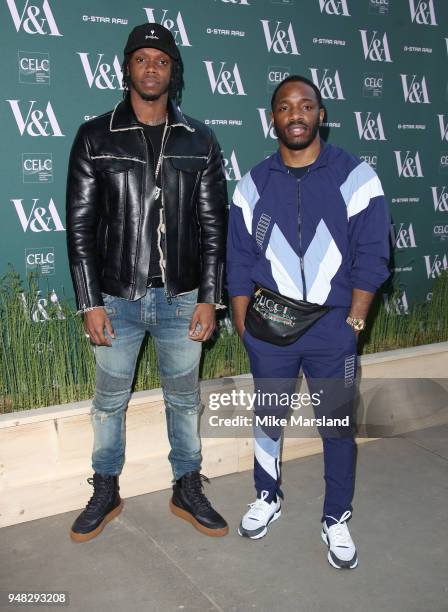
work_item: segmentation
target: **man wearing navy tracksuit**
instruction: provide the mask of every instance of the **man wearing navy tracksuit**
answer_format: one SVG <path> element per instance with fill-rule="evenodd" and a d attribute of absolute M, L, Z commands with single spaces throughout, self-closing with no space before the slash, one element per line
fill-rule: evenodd
<path fill-rule="evenodd" d="M 351 516 L 355 469 L 355 446 L 352 423 L 353 394 L 356 375 L 357 336 L 364 327 L 368 309 L 376 291 L 388 276 L 390 218 L 381 183 L 369 165 L 343 150 L 320 140 L 319 131 L 324 115 L 320 92 L 314 84 L 304 77 L 293 75 L 284 80 L 272 94 L 272 116 L 279 141 L 279 151 L 258 164 L 239 181 L 231 203 L 227 251 L 228 290 L 231 297 L 235 325 L 248 353 L 256 390 L 293 392 L 292 384 L 302 368 L 311 392 L 319 393 L 319 405 L 315 405 L 315 417 L 349 415 L 351 425 L 345 429 L 318 428 L 323 439 L 325 492 L 322 521 L 322 538 L 328 546 L 328 561 L 336 568 L 355 568 L 358 562 L 357 552 L 346 523 Z M 244 323 L 249 301 L 256 285 L 293 299 L 331 307 L 305 334 L 291 344 L 280 346 L 257 338 L 246 329 Z M 241 521 L 239 534 L 253 539 L 264 537 L 270 523 L 280 517 L 280 429 L 254 426 L 254 476 L 257 498 Z M 255 405 L 255 414 L 265 414 L 265 406 Z M 277 405 L 277 414 L 284 416 L 285 409 Z"/>

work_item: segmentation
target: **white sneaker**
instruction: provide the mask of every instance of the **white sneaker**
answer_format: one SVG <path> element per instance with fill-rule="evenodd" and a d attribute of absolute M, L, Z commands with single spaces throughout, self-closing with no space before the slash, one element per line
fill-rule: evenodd
<path fill-rule="evenodd" d="M 358 564 L 358 559 L 355 545 L 351 537 L 345 521 L 351 516 L 351 511 L 346 511 L 336 523 L 328 527 L 325 520 L 323 523 L 321 537 L 328 547 L 328 560 L 331 565 L 338 569 L 354 569 Z M 333 517 L 328 517 L 334 519 Z"/>
<path fill-rule="evenodd" d="M 248 504 L 249 509 L 243 517 L 238 530 L 239 535 L 245 537 L 252 539 L 258 539 L 266 535 L 269 524 L 278 519 L 281 515 L 281 505 L 279 499 L 270 503 L 265 501 L 269 494 L 269 491 L 262 491 L 261 498 L 257 498 L 255 502 Z"/>

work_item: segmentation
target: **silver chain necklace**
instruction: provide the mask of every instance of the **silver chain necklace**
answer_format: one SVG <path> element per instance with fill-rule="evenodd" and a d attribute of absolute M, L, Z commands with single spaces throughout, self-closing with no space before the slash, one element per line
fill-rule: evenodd
<path fill-rule="evenodd" d="M 162 136 L 161 147 L 156 167 L 155 172 L 154 181 L 155 185 L 152 194 L 155 200 L 159 198 L 161 191 L 161 187 L 157 186 L 156 184 L 158 176 L 161 166 L 163 155 L 163 149 L 165 137 L 168 125 L 168 117 L 166 114 L 165 120 L 165 124 Z"/>

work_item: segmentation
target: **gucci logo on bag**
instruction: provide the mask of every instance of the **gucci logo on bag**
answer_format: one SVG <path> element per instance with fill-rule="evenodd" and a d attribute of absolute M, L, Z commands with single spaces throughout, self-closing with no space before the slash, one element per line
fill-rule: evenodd
<path fill-rule="evenodd" d="M 265 319 L 291 327 L 293 327 L 296 320 L 296 317 L 291 313 L 289 308 L 278 303 L 271 299 L 264 296 L 258 296 L 254 304 L 254 309 Z"/>

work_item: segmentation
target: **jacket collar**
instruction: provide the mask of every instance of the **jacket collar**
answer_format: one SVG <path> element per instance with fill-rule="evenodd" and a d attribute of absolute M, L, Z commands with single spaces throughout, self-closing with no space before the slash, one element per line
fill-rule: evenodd
<path fill-rule="evenodd" d="M 320 141 L 321 147 L 320 152 L 317 158 L 311 165 L 310 170 L 314 170 L 320 167 L 326 166 L 329 162 L 329 158 L 331 149 L 331 145 L 327 144 L 322 138 Z M 287 168 L 280 153 L 279 148 L 276 153 L 271 156 L 270 170 L 279 171 L 284 173 L 288 172 Z"/>
<path fill-rule="evenodd" d="M 117 104 L 112 112 L 109 127 L 111 132 L 124 131 L 138 129 L 142 129 L 140 124 L 137 119 L 133 110 L 130 100 L 129 93 L 121 102 Z M 192 133 L 196 130 L 190 125 L 180 109 L 174 103 L 169 97 L 168 102 L 168 125 L 171 127 L 183 127 Z"/>

